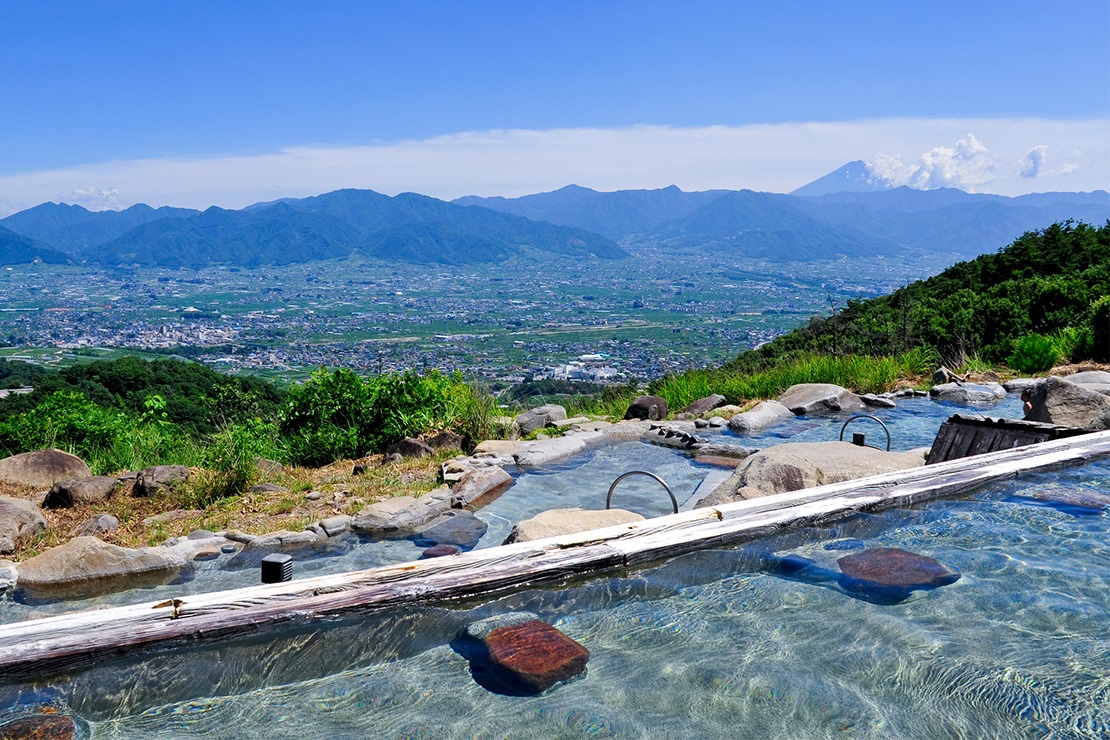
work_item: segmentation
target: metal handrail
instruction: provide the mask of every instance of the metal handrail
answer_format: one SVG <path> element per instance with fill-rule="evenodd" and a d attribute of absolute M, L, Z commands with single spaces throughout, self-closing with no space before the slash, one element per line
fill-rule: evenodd
<path fill-rule="evenodd" d="M 839 441 L 843 441 L 844 436 L 844 432 L 849 423 L 857 419 L 866 418 L 874 421 L 880 424 L 886 434 L 887 442 L 886 451 L 890 451 L 891 445 L 891 435 L 889 429 L 881 419 L 871 414 L 857 414 L 848 418 L 842 426 L 839 437 Z M 880 449 L 871 445 L 864 445 L 876 449 Z"/>
<path fill-rule="evenodd" d="M 673 512 L 677 514 L 679 511 L 679 505 L 673 492 L 666 482 L 658 476 L 652 473 L 646 471 L 634 470 L 622 474 L 616 478 L 610 487 L 606 499 L 606 510 L 611 509 L 611 500 L 613 492 L 619 482 L 628 477 L 634 475 L 642 475 L 647 476 L 655 480 L 661 484 L 667 492 L 672 502 L 673 508 Z"/>

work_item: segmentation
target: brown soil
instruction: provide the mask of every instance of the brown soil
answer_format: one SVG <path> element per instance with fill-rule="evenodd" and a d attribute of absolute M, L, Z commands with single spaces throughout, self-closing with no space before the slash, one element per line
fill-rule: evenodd
<path fill-rule="evenodd" d="M 340 461 L 319 469 L 287 467 L 279 474 L 258 477 L 253 483 L 273 483 L 286 488 L 286 492 L 245 493 L 219 501 L 202 510 L 188 508 L 191 498 L 188 484 L 171 493 L 148 498 L 135 497 L 121 489 L 104 502 L 65 509 L 40 509 L 49 524 L 46 533 L 32 542 L 22 545 L 9 559 L 23 560 L 67 541 L 73 529 L 96 514 L 105 513 L 115 516 L 120 522 L 117 531 L 97 536 L 104 541 L 127 547 L 154 546 L 173 536 L 182 536 L 196 529 L 215 531 L 237 529 L 254 535 L 283 529 L 300 530 L 309 524 L 339 514 L 354 514 L 370 503 L 395 496 L 422 494 L 440 485 L 440 464 L 455 453 L 420 460 L 406 459 L 384 465 L 380 454 L 353 461 Z M 0 495 L 40 501 L 44 491 L 0 483 Z M 365 464 L 366 472 L 358 476 L 351 474 L 356 463 Z M 205 471 L 195 470 L 191 478 L 202 476 Z M 147 521 L 159 514 L 164 521 Z M 308 498 L 312 492 L 320 493 L 320 497 Z"/>

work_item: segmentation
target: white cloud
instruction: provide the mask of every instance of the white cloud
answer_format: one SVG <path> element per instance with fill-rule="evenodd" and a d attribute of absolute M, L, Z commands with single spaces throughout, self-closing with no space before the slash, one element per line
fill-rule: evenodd
<path fill-rule="evenodd" d="M 864 160 L 869 172 L 869 182 L 875 185 L 895 187 L 905 185 L 909 182 L 915 171 L 914 167 L 904 164 L 900 155 L 878 154 L 868 160 Z"/>
<path fill-rule="evenodd" d="M 50 199 L 118 209 L 136 203 L 204 208 L 213 205 L 237 209 L 252 202 L 311 195 L 347 187 L 373 189 L 390 195 L 409 190 L 447 199 L 467 194 L 513 196 L 558 188 L 571 183 L 603 190 L 664 187 L 673 183 L 686 190 L 721 188 L 788 192 L 870 152 L 885 152 L 871 159 L 874 176 L 922 187 L 952 186 L 1014 195 L 1029 191 L 1032 179 L 1021 177 L 1017 167 L 997 167 L 997 162 L 1018 162 L 1034 145 L 1077 153 L 1068 158 L 1072 171 L 1044 172 L 1036 178 L 1037 188 L 1068 190 L 1110 188 L 1110 120 L 1057 121 L 1038 119 L 879 119 L 859 121 L 681 128 L 649 125 L 618 129 L 502 130 L 457 133 L 426 139 L 347 147 L 292 147 L 267 154 L 125 160 L 0 176 L 0 216 Z"/>
<path fill-rule="evenodd" d="M 59 195 L 56 200 L 77 205 L 81 205 L 90 210 L 96 211 L 103 210 L 120 210 L 120 194 L 118 189 L 113 187 L 103 188 L 89 186 L 75 188 L 70 191 L 68 195 Z"/>
<path fill-rule="evenodd" d="M 1035 178 L 1046 172 L 1047 156 L 1047 147 L 1043 145 L 1039 145 L 1030 149 L 1025 155 L 1019 163 L 1020 168 L 1019 173 L 1022 178 Z"/>
<path fill-rule="evenodd" d="M 907 184 L 918 189 L 931 189 L 944 187 L 957 188 L 973 192 L 995 180 L 996 168 L 994 160 L 987 152 L 987 148 L 977 140 L 970 132 L 966 137 L 957 141 L 954 147 L 935 147 L 921 156 L 919 166 L 910 177 Z"/>

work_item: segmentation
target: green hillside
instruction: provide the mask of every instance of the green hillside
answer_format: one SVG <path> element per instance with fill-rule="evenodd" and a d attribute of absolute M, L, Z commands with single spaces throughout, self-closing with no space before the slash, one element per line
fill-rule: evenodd
<path fill-rule="evenodd" d="M 736 370 L 758 368 L 777 358 L 799 352 L 815 352 L 877 356 L 892 355 L 921 347 L 935 349 L 948 364 L 957 365 L 974 354 L 989 362 L 1005 362 L 1010 356 L 1018 339 L 1029 334 L 1057 337 L 1066 344 L 1072 359 L 1107 359 L 1108 349 L 1101 337 L 1105 327 L 1093 320 L 1103 298 L 1110 295 L 1110 221 L 1102 226 L 1065 222 L 1025 234 L 998 252 L 957 264 L 931 278 L 910 284 L 887 296 L 861 301 L 849 301 L 847 307 L 830 316 L 812 318 L 808 324 L 730 362 Z"/>

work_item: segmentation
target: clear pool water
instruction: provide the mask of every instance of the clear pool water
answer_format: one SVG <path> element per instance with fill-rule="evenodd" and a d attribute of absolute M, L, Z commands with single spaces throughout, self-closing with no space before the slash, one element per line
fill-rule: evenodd
<path fill-rule="evenodd" d="M 598 447 L 564 462 L 541 469 L 514 472 L 517 482 L 504 495 L 475 512 L 489 527 L 477 546 L 481 548 L 501 545 L 515 523 L 552 508 L 579 507 L 589 509 L 604 509 L 606 493 L 617 476 L 630 470 L 644 470 L 660 476 L 672 489 L 681 504 L 713 469 L 678 451 L 639 442 L 623 442 Z M 0 623 L 19 621 L 30 616 L 187 596 L 191 594 L 256 585 L 260 576 L 255 558 L 240 568 L 234 557 L 225 555 L 214 561 L 198 562 L 178 583 L 114 593 L 88 599 L 50 602 L 6 595 L 0 599 Z M 868 410 L 886 423 L 892 435 L 892 449 L 903 450 L 930 445 L 941 423 L 954 413 L 1020 417 L 1020 401 L 1011 397 L 990 406 L 962 406 L 935 402 L 927 398 L 900 399 L 896 409 Z M 425 548 L 408 539 L 373 541 L 351 535 L 330 540 L 328 548 L 314 558 L 298 554 L 293 570 L 296 578 L 364 569 L 415 560 Z M 835 441 L 849 413 L 790 418 L 759 435 L 741 436 L 728 431 L 704 432 L 713 440 L 754 447 L 764 447 L 789 441 Z M 612 505 L 651 517 L 672 512 L 670 498 L 659 484 L 641 476 L 623 480 L 614 492 Z M 867 419 L 851 423 L 844 436 L 849 440 L 853 431 L 865 431 L 869 445 L 886 446 L 881 426 Z"/>
<path fill-rule="evenodd" d="M 1100 737 L 1110 736 L 1110 519 L 1101 511 L 1062 510 L 1032 497 L 1039 492 L 1081 490 L 1110 496 L 1110 462 L 992 484 L 968 498 L 856 517 L 830 528 L 801 531 L 731 549 L 701 551 L 646 568 L 522 591 L 490 601 L 438 605 L 366 618 L 311 625 L 275 637 L 241 640 L 105 665 L 74 676 L 22 687 L 24 701 L 58 696 L 91 724 L 94 738 L 210 737 L 246 738 L 359 737 L 823 738 Z M 508 697 L 483 690 L 448 643 L 461 626 L 477 618 L 520 609 L 534 611 L 591 650 L 587 676 L 536 697 Z M 798 555 L 834 566 L 836 559 L 861 546 L 903 548 L 933 557 L 963 574 L 958 582 L 885 607 L 854 598 L 835 587 L 785 579 L 765 567 L 776 556 Z"/>

